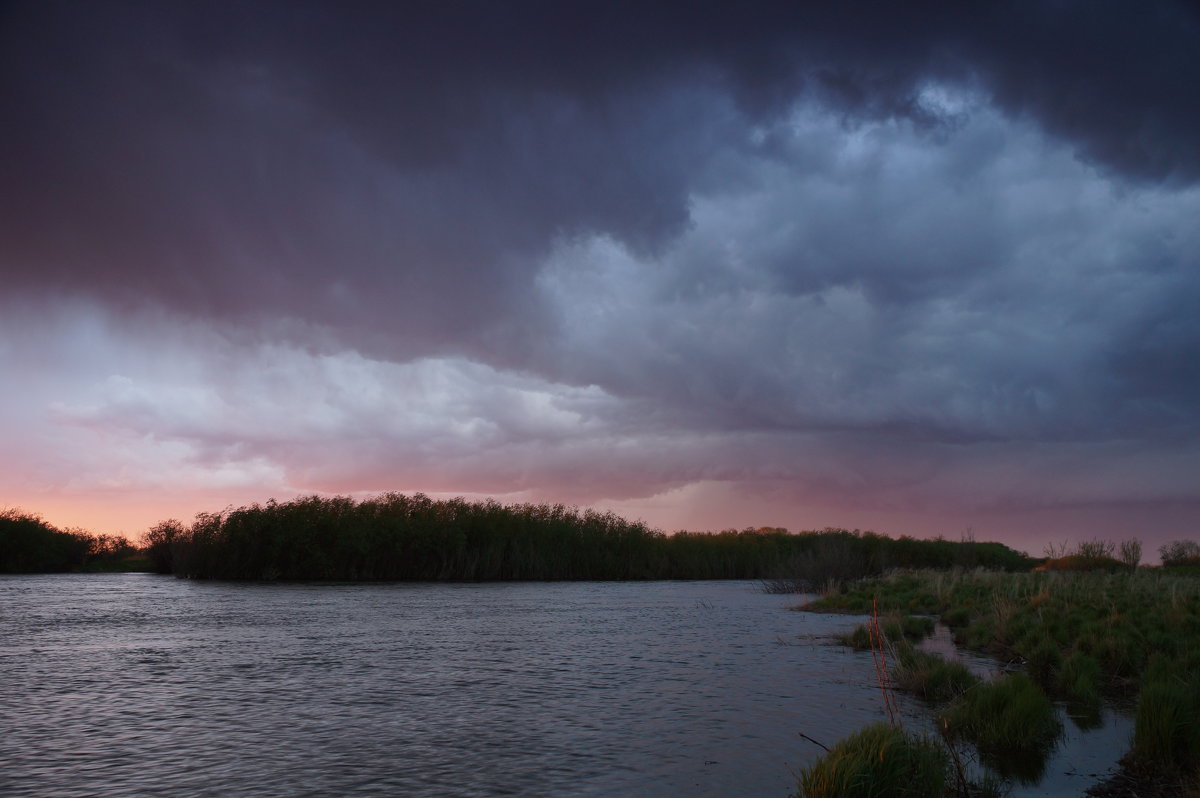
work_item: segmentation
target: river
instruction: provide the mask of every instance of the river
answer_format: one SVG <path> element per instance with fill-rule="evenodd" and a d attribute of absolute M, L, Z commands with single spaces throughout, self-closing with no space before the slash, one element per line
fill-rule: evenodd
<path fill-rule="evenodd" d="M 795 772 L 823 753 L 800 732 L 828 744 L 884 716 L 870 657 L 828 643 L 828 637 L 854 627 L 862 619 L 785 611 L 797 598 L 764 594 L 755 582 L 399 584 L 254 584 L 189 581 L 146 574 L 0 576 L 0 796 L 107 796 L 788 796 L 795 788 Z M 904 711 L 913 724 L 927 723 L 929 711 L 905 698 Z"/>

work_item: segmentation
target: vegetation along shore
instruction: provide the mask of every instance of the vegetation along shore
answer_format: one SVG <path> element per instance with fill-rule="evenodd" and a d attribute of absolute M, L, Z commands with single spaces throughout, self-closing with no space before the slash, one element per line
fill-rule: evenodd
<path fill-rule="evenodd" d="M 532 580 L 763 579 L 780 591 L 811 588 L 831 579 L 843 580 L 881 574 L 892 568 L 942 568 L 979 565 L 1002 570 L 1027 570 L 1033 561 L 1003 544 L 926 540 L 835 529 L 797 533 L 775 528 L 668 534 L 608 513 L 549 504 L 501 504 L 495 501 L 439 500 L 420 494 L 387 493 L 367 500 L 313 496 L 199 514 L 189 525 L 172 519 L 155 525 L 146 536 L 144 552 L 155 571 L 191 578 L 263 580 L 439 580 L 467 581 Z M 0 521 L 0 570 L 14 572 L 81 570 L 90 561 L 88 536 L 82 532 L 58 530 L 34 516 L 12 512 Z M 20 527 L 19 536 L 4 531 Z"/>
<path fill-rule="evenodd" d="M 924 570 L 901 572 L 837 587 L 799 609 L 872 615 L 876 618 L 841 641 L 857 648 L 873 648 L 891 664 L 881 686 L 908 691 L 926 700 L 935 714 L 941 737 L 930 740 L 884 724 L 846 739 L 801 775 L 799 796 L 913 795 L 934 796 L 998 792 L 1003 784 L 971 785 L 962 775 L 962 757 L 974 753 L 993 775 L 1035 782 L 1061 730 L 1054 702 L 1065 705 L 1075 724 L 1098 723 L 1102 701 L 1136 698 L 1135 732 L 1117 773 L 1091 789 L 1091 795 L 1200 796 L 1200 546 L 1185 540 L 1162 547 L 1163 568 L 1146 569 L 1112 558 L 1109 543 L 1084 543 L 1081 551 L 1044 561 L 1039 570 L 1023 573 Z M 917 648 L 911 642 L 930 631 L 934 618 L 949 626 L 957 644 L 1007 663 L 1005 675 L 985 682 L 963 666 Z M 902 786 L 889 793 L 875 791 L 890 779 Z"/>

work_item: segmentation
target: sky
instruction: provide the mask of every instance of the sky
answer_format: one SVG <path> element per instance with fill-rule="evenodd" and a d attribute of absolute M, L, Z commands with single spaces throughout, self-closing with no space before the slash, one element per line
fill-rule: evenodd
<path fill-rule="evenodd" d="M 1188 2 L 771 3 L 574 2 L 7 2 L 0 9 L 0 505 L 36 512 L 55 524 L 137 536 L 155 522 L 274 498 L 395 491 L 571 504 L 614 511 L 666 530 L 869 528 L 886 534 L 1000 540 L 1039 555 L 1047 542 L 1140 537 L 1150 552 L 1165 540 L 1200 536 L 1200 9 Z"/>

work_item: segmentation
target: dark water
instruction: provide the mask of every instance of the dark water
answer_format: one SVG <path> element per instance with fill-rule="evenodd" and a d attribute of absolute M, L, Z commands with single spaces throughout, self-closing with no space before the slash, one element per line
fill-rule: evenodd
<path fill-rule="evenodd" d="M 799 731 L 829 744 L 883 715 L 870 657 L 820 642 L 862 620 L 784 611 L 796 598 L 765 595 L 752 582 L 487 584 L 279 585 L 208 583 L 132 574 L 0 578 L 0 796 L 493 796 L 785 796 L 794 790 L 794 773 L 821 754 Z M 905 708 L 913 724 L 929 714 L 911 702 Z"/>

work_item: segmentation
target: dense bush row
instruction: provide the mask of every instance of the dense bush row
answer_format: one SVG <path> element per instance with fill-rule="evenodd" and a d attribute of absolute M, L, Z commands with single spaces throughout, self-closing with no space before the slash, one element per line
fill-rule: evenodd
<path fill-rule="evenodd" d="M 148 534 L 149 553 L 158 571 L 191 577 L 230 579 L 452 580 L 701 579 L 744 578 L 773 579 L 788 586 L 879 573 L 889 567 L 945 567 L 964 560 L 994 568 L 1029 568 L 1028 558 L 1000 544 L 918 540 L 842 530 L 792 534 L 781 528 L 667 535 L 607 513 L 543 504 L 502 505 L 494 501 L 436 500 L 421 494 L 390 493 L 359 502 L 347 497 L 305 497 L 282 503 L 272 501 L 218 513 L 200 514 L 189 527 L 173 519 L 157 525 Z"/>
<path fill-rule="evenodd" d="M 94 536 L 77 529 L 60 530 L 35 515 L 12 509 L 0 511 L 0 573 L 47 573 L 86 570 L 100 570 L 124 561 L 136 554 L 137 550 L 129 541 L 122 537 L 104 535 Z"/>

